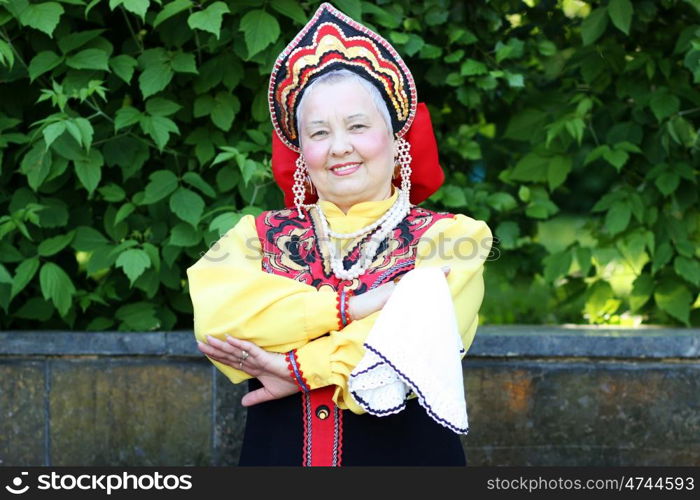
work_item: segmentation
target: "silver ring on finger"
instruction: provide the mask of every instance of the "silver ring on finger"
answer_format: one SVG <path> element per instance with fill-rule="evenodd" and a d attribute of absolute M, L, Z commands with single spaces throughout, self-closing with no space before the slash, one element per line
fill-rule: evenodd
<path fill-rule="evenodd" d="M 241 360 L 239 364 L 239 368 L 242 369 L 244 361 L 245 360 Z"/>
<path fill-rule="evenodd" d="M 249 357 L 249 353 L 244 350 L 243 349 L 242 354 L 241 362 L 243 362 Z"/>

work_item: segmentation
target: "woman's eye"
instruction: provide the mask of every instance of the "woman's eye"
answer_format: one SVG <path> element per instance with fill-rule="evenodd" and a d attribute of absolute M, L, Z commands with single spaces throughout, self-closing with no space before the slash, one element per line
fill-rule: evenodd
<path fill-rule="evenodd" d="M 327 132 L 324 131 L 317 131 L 312 134 L 311 137 L 314 138 L 322 136 Z"/>
<path fill-rule="evenodd" d="M 363 128 L 365 128 L 365 125 L 361 124 L 355 124 L 351 126 L 351 130 L 357 130 Z"/>

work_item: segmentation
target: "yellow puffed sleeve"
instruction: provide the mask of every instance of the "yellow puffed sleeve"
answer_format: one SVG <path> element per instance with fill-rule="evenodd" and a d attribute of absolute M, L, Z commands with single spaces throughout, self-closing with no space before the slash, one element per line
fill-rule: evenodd
<path fill-rule="evenodd" d="M 492 246 L 492 235 L 487 223 L 460 214 L 435 222 L 419 241 L 416 267 L 438 267 L 449 266 L 451 270 L 447 278 L 453 301 L 459 330 L 466 351 L 470 348 L 478 323 L 478 312 L 484 296 L 483 271 L 485 261 L 488 257 Z M 369 316 L 351 323 L 341 331 L 331 331 L 329 335 L 317 339 L 297 349 L 298 362 L 309 387 L 314 389 L 332 384 L 337 386 L 334 396 L 335 403 L 340 407 L 358 413 L 364 412 L 353 400 L 347 388 L 347 381 L 351 372 L 364 355 L 364 342 L 380 312 L 376 312 Z"/>
<path fill-rule="evenodd" d="M 193 304 L 195 337 L 204 343 L 208 335 L 224 340 L 226 335 L 250 341 L 269 351 L 286 352 L 322 335 L 337 327 L 336 294 L 329 290 L 318 290 L 314 287 L 289 278 L 264 272 L 261 267 L 262 253 L 253 215 L 246 215 L 234 227 L 218 240 L 194 265 L 187 269 L 190 296 Z M 214 364 L 235 384 L 251 377 L 245 373 L 212 360 Z"/>

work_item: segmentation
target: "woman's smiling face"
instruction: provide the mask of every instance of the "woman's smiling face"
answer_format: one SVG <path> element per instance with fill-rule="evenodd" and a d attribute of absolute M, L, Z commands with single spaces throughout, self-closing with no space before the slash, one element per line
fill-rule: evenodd
<path fill-rule="evenodd" d="M 335 82 L 319 82 L 304 98 L 300 125 L 302 154 L 305 159 L 311 180 L 316 188 L 320 199 L 332 202 L 346 213 L 352 205 L 362 202 L 383 200 L 391 196 L 391 181 L 394 168 L 394 139 L 368 91 L 359 83 L 350 78 Z"/>

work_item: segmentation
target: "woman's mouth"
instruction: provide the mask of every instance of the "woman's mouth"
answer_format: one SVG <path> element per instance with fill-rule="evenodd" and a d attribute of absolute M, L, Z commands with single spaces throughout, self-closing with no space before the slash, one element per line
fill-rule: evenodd
<path fill-rule="evenodd" d="M 333 174 L 339 176 L 344 176 L 349 175 L 353 173 L 359 169 L 362 163 L 356 162 L 351 163 L 346 163 L 340 164 L 335 166 L 330 169 Z"/>

